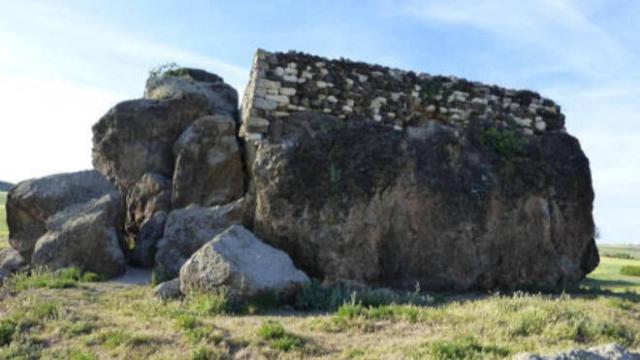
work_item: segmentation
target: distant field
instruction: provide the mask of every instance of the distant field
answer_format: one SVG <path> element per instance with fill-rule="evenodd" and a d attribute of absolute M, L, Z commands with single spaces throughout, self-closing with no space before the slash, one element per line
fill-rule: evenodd
<path fill-rule="evenodd" d="M 599 247 L 601 259 L 600 264 L 595 271 L 591 273 L 583 283 L 586 286 L 593 286 L 616 292 L 633 291 L 640 293 L 640 277 L 630 276 L 626 276 L 619 273 L 622 266 L 629 265 L 640 266 L 640 247 L 628 246 L 615 246 L 605 245 Z M 630 259 L 619 258 L 621 253 L 626 255 Z"/>
<path fill-rule="evenodd" d="M 640 260 L 640 246 L 622 245 L 618 246 L 612 245 L 602 245 L 598 246 L 601 256 L 610 257 L 620 257 L 623 253 L 624 255 L 637 260 Z"/>
<path fill-rule="evenodd" d="M 8 246 L 8 242 L 7 240 L 9 232 L 6 222 L 6 209 L 5 211 L 6 193 L 4 192 L 0 192 L 0 250 Z"/>

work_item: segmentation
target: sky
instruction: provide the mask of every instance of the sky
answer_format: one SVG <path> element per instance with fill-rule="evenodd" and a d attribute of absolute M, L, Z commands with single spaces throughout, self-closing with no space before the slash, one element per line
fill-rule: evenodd
<path fill-rule="evenodd" d="M 258 48 L 274 51 L 298 50 L 333 58 L 342 57 L 433 74 L 452 75 L 508 87 L 536 90 L 560 104 L 567 118 L 567 130 L 578 138 L 590 161 L 596 195 L 594 217 L 601 234 L 600 243 L 640 243 L 640 47 L 640 1 L 634 0 L 395 0 L 253 1 L 179 0 L 29 1 L 0 0 L 0 179 L 13 182 L 49 174 L 91 168 L 91 126 L 118 101 L 141 97 L 149 69 L 171 62 L 215 72 L 242 93 L 247 81 L 253 53 Z"/>

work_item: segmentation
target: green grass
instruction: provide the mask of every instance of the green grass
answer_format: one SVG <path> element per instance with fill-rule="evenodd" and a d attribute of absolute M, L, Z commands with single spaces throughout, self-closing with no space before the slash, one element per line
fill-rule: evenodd
<path fill-rule="evenodd" d="M 6 221 L 6 210 L 5 206 L 7 193 L 5 192 L 0 192 L 0 250 L 9 246 L 8 241 L 9 232 L 8 227 Z"/>
<path fill-rule="evenodd" d="M 602 253 L 599 266 L 582 282 L 582 286 L 607 290 L 618 293 L 627 292 L 635 292 L 640 294 L 640 277 L 627 275 L 620 273 L 625 266 L 640 266 L 640 256 L 636 259 L 623 259 L 616 257 L 606 257 L 607 254 L 627 253 L 632 256 L 636 256 L 640 251 L 626 247 L 618 247 L 606 246 L 599 249 Z"/>
<path fill-rule="evenodd" d="M 620 270 L 620 274 L 627 276 L 629 276 L 640 277 L 640 265 L 624 265 Z"/>
<path fill-rule="evenodd" d="M 42 269 L 35 269 L 28 273 L 18 273 L 13 275 L 8 281 L 7 287 L 12 290 L 18 292 L 33 288 L 46 288 L 59 289 L 76 287 L 81 283 L 96 282 L 101 280 L 100 276 L 94 273 L 88 272 L 83 272 L 76 268 L 66 268 L 53 272 Z"/>
<path fill-rule="evenodd" d="M 608 257 L 623 258 L 640 260 L 640 246 L 626 245 L 599 245 L 598 248 L 602 257 Z"/>
<path fill-rule="evenodd" d="M 287 352 L 304 348 L 304 343 L 303 339 L 286 331 L 280 322 L 272 320 L 267 320 L 258 328 L 257 333 L 259 337 L 267 342 L 272 349 Z"/>

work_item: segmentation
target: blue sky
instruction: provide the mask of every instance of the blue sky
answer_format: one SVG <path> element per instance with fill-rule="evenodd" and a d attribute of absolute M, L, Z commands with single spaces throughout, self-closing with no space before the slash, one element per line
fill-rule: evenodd
<path fill-rule="evenodd" d="M 12 181 L 90 167 L 91 125 L 116 102 L 141 96 L 148 71 L 156 65 L 171 62 L 203 68 L 218 73 L 242 93 L 255 49 L 282 50 L 294 49 L 331 57 L 344 57 L 435 74 L 448 74 L 511 87 L 533 89 L 559 102 L 567 116 L 567 129 L 579 138 L 591 162 L 596 193 L 595 216 L 602 233 L 602 242 L 640 243 L 640 53 L 640 0 L 530 0 L 525 2 L 507 0 L 339 1 L 141 1 L 56 1 L 0 0 L 0 179 Z"/>

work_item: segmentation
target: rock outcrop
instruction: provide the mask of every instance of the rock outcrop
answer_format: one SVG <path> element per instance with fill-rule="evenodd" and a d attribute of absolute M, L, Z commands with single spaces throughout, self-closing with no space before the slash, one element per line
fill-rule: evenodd
<path fill-rule="evenodd" d="M 172 211 L 168 216 L 164 231 L 164 237 L 158 242 L 155 260 L 157 273 L 162 275 L 162 278 L 172 278 L 177 276 L 182 266 L 189 258 L 195 252 L 203 245 L 232 225 L 241 223 L 243 214 L 243 201 L 239 200 L 226 205 L 210 207 L 203 207 L 196 205 L 191 205 L 185 208 Z"/>
<path fill-rule="evenodd" d="M 122 274 L 125 270 L 125 259 L 121 249 L 119 233 L 122 228 L 123 210 L 121 194 L 114 192 L 100 198 L 81 204 L 71 206 L 49 218 L 46 225 L 48 231 L 38 240 L 31 259 L 31 265 L 38 267 L 44 267 L 53 270 L 69 267 L 76 267 L 86 271 L 90 271 L 109 278 Z"/>
<path fill-rule="evenodd" d="M 162 277 L 172 278 L 198 249 L 202 250 L 189 265 L 188 275 L 204 273 L 209 285 L 195 280 L 184 286 L 213 287 L 231 283 L 244 296 L 260 285 L 257 267 L 218 279 L 213 274 L 217 265 L 230 269 L 235 253 L 224 254 L 220 264 L 207 264 L 232 237 L 254 252 L 260 241 L 235 228 L 236 235 L 225 235 L 218 245 L 205 245 L 232 225 L 242 224 L 271 247 L 286 252 L 300 269 L 319 279 L 388 287 L 456 290 L 562 286 L 576 283 L 598 264 L 592 213 L 593 193 L 589 163 L 577 139 L 566 133 L 564 116 L 556 103 L 530 91 L 517 91 L 451 77 L 434 76 L 344 60 L 332 60 L 294 52 L 274 54 L 258 50 L 239 114 L 237 110 L 237 93 L 215 74 L 188 68 L 154 72 L 147 82 L 144 98 L 116 104 L 93 128 L 93 164 L 116 188 L 95 172 L 62 175 L 20 183 L 10 192 L 7 206 L 11 244 L 25 260 L 54 267 L 75 265 L 110 276 L 121 270 L 122 247 L 130 264 L 154 268 Z M 236 286 L 237 277 L 256 282 L 246 289 Z M 102 262 L 99 268 L 81 261 L 82 256 Z M 116 212 L 119 195 L 107 196 L 117 188 L 125 199 Z"/>
<path fill-rule="evenodd" d="M 102 175 L 95 171 L 83 171 L 81 172 L 54 175 L 38 179 L 27 180 L 16 185 L 8 194 L 6 207 L 7 213 L 7 221 L 10 233 L 9 239 L 11 246 L 19 252 L 25 259 L 29 260 L 37 241 L 46 231 L 46 221 L 53 215 L 72 205 L 83 203 L 103 196 L 116 190 Z"/>
<path fill-rule="evenodd" d="M 180 289 L 184 294 L 190 291 L 207 292 L 216 292 L 224 287 L 230 299 L 243 300 L 265 293 L 275 294 L 286 298 L 299 287 L 310 281 L 305 273 L 297 269 L 287 254 L 270 246 L 265 244 L 254 236 L 251 232 L 239 225 L 234 225 L 201 247 L 183 266 L 180 271 Z"/>
<path fill-rule="evenodd" d="M 297 53 L 269 53 L 258 51 L 242 107 L 242 136 L 246 142 L 251 183 L 248 202 L 254 206 L 252 228 L 257 237 L 291 255 L 295 263 L 312 276 L 330 280 L 347 280 L 392 287 L 413 288 L 418 282 L 423 289 L 488 289 L 530 286 L 550 287 L 578 282 L 598 264 L 592 215 L 593 194 L 589 164 L 576 139 L 565 132 L 564 117 L 555 103 L 533 92 L 509 90 L 453 78 L 437 77 L 342 60 L 334 61 Z"/>

